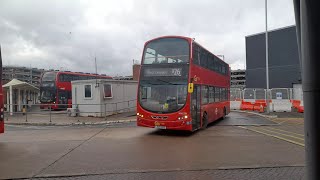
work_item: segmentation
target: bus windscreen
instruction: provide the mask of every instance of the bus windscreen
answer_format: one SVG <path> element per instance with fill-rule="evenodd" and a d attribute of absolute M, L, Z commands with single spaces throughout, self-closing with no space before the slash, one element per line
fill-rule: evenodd
<path fill-rule="evenodd" d="M 162 38 L 164 39 L 160 39 L 154 40 L 148 43 L 145 48 L 143 59 L 143 64 L 158 64 L 187 63 L 189 62 L 189 44 L 187 40 L 179 38 Z"/>

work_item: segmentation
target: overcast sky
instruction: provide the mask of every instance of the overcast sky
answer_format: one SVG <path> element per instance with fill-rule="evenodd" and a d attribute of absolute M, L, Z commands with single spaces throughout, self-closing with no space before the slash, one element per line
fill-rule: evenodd
<path fill-rule="evenodd" d="M 94 72 L 94 57 L 97 56 L 98 72 L 113 75 L 132 75 L 132 59 L 140 61 L 144 42 L 152 38 L 165 35 L 181 35 L 191 37 L 215 54 L 224 54 L 226 62 L 230 64 L 233 69 L 244 68 L 245 60 L 245 36 L 265 31 L 265 0 L 137 0 L 113 0 L 97 1 L 89 0 L 85 1 L 73 0 L 24 0 L 0 0 L 0 43 L 2 47 L 3 65 L 15 65 L 41 68 L 88 72 Z M 268 0 L 268 22 L 270 30 L 295 24 L 292 0 Z"/>

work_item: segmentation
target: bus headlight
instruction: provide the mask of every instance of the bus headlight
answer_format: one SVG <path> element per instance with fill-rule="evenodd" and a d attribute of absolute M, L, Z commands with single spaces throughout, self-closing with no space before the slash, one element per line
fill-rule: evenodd
<path fill-rule="evenodd" d="M 137 113 L 137 117 L 138 116 L 143 118 L 145 116 L 143 114 Z"/>
<path fill-rule="evenodd" d="M 186 115 L 178 117 L 178 120 L 184 120 L 188 119 L 188 115 Z"/>

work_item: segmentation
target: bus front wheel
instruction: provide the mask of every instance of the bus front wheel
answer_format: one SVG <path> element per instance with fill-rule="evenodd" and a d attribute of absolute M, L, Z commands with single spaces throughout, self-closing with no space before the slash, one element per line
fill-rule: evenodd
<path fill-rule="evenodd" d="M 208 117 L 207 113 L 204 113 L 202 120 L 202 129 L 206 129 L 208 125 Z"/>
<path fill-rule="evenodd" d="M 227 115 L 226 108 L 225 106 L 223 110 L 223 115 L 222 119 L 225 119 L 226 115 Z"/>

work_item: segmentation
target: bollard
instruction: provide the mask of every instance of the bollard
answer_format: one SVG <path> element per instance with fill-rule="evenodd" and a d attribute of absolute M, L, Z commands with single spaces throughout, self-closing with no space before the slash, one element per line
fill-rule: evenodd
<path fill-rule="evenodd" d="M 26 118 L 25 122 L 28 122 L 27 116 L 27 112 L 28 112 L 26 108 L 25 112 Z"/>
<path fill-rule="evenodd" d="M 50 113 L 49 111 L 50 122 L 49 120 L 50 124 L 52 122 L 51 117 L 51 105 L 50 103 L 49 107 Z"/>
<path fill-rule="evenodd" d="M 103 105 L 105 105 L 104 108 L 105 106 L 104 111 L 105 120 L 107 120 L 107 116 L 106 111 L 107 113 L 106 103 Z"/>
<path fill-rule="evenodd" d="M 26 112 L 26 108 L 24 104 L 22 110 L 23 114 L 24 116 Z"/>
<path fill-rule="evenodd" d="M 260 113 L 263 113 L 264 111 L 264 106 L 263 108 L 262 104 L 260 104 Z"/>

